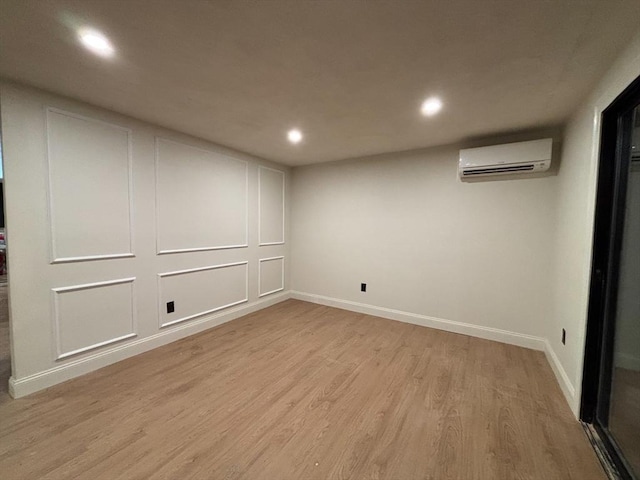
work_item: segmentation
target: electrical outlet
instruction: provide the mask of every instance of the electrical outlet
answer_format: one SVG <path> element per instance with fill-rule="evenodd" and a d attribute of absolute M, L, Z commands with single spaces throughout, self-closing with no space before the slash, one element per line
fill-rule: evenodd
<path fill-rule="evenodd" d="M 171 302 L 167 302 L 166 307 L 168 315 L 169 313 L 173 313 L 175 310 L 174 301 L 169 301 Z"/>
<path fill-rule="evenodd" d="M 563 345 L 567 344 L 566 343 L 566 332 L 564 328 L 562 330 L 562 338 L 561 340 Z"/>
<path fill-rule="evenodd" d="M 366 287 L 367 287 L 366 283 L 361 283 L 361 292 L 366 292 Z"/>

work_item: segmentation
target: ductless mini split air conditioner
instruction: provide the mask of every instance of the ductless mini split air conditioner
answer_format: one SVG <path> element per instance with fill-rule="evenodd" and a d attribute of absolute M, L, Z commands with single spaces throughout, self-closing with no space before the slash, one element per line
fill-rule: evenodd
<path fill-rule="evenodd" d="M 545 139 L 460 150 L 459 171 L 459 176 L 463 181 L 483 177 L 539 173 L 547 171 L 551 165 L 552 147 L 552 138 Z"/>

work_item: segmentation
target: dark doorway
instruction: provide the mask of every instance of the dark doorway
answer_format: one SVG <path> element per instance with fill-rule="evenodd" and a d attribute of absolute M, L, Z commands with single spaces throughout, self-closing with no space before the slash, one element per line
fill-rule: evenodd
<path fill-rule="evenodd" d="M 581 417 L 592 428 L 605 455 L 612 463 L 612 468 L 623 479 L 640 479 L 640 78 L 638 78 L 603 112 L 593 255 Z"/>

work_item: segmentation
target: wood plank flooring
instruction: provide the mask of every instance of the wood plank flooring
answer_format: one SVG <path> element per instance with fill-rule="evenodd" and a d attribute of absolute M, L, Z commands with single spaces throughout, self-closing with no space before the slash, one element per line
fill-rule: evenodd
<path fill-rule="evenodd" d="M 482 479 L 605 479 L 604 474 L 578 422 L 572 417 L 543 353 L 293 300 L 288 301 L 19 400 L 0 398 L 0 477 L 6 479 L 266 479 L 386 479 L 401 480 Z"/>

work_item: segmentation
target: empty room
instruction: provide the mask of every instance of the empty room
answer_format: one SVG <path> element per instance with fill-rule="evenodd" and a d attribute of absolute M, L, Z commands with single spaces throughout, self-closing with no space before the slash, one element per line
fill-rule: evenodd
<path fill-rule="evenodd" d="M 640 3 L 636 0 L 394 0 L 0 0 L 0 478 L 10 480 L 59 479 L 358 480 L 640 479 L 640 135 Z"/>

